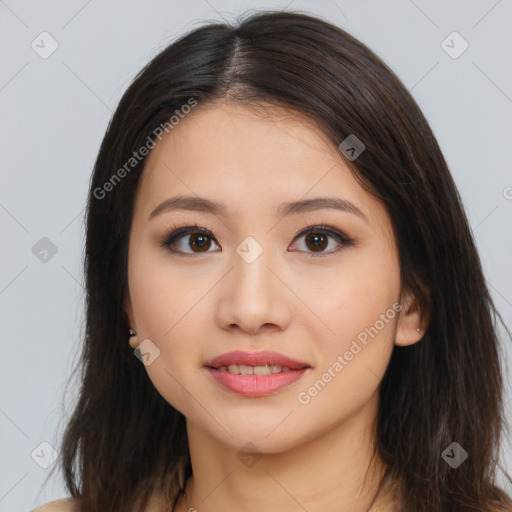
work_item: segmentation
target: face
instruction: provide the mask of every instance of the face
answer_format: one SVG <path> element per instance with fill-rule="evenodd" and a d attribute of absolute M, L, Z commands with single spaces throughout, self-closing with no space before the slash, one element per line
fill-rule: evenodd
<path fill-rule="evenodd" d="M 344 163 L 338 150 L 312 122 L 277 107 L 267 108 L 265 117 L 237 104 L 217 103 L 198 108 L 181 121 L 149 154 L 136 196 L 130 237 L 128 274 L 129 294 L 125 305 L 131 327 L 137 331 L 138 339 L 147 362 L 144 367 L 158 392 L 187 418 L 187 423 L 235 450 L 249 440 L 263 452 L 277 453 L 324 434 L 366 410 L 369 420 L 375 416 L 379 385 L 395 344 L 411 344 L 420 338 L 414 298 L 400 294 L 400 271 L 391 222 L 384 207 L 360 186 Z M 268 350 L 290 358 L 306 369 L 285 371 L 277 358 L 266 368 L 242 367 L 242 373 L 254 371 L 257 375 L 237 375 L 206 367 L 215 357 L 234 351 L 256 353 Z M 196 201 L 173 206 L 165 201 L 182 196 Z M 207 210 L 208 201 L 221 206 L 216 210 Z"/>

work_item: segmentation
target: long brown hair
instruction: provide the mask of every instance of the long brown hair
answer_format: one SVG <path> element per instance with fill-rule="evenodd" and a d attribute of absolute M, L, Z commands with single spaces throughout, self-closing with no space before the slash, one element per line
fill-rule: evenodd
<path fill-rule="evenodd" d="M 308 116 L 337 146 L 350 135 L 356 135 L 366 148 L 355 161 L 339 153 L 361 185 L 384 204 L 393 224 L 399 255 L 402 285 L 413 291 L 430 323 L 422 341 L 407 347 L 395 346 L 381 385 L 378 416 L 377 450 L 389 467 L 389 475 L 402 483 L 401 512 L 495 511 L 512 509 L 512 501 L 495 484 L 501 434 L 505 427 L 497 320 L 504 324 L 490 296 L 462 202 L 431 128 L 410 93 L 385 63 L 352 35 L 318 17 L 298 12 L 260 11 L 245 17 L 235 25 L 211 22 L 193 30 L 165 48 L 139 72 L 123 96 L 103 139 L 93 172 L 87 206 L 85 266 L 87 307 L 78 401 L 63 436 L 60 462 L 69 492 L 80 499 L 80 512 L 144 511 L 151 493 L 162 493 L 172 505 L 191 470 L 184 416 L 161 397 L 127 343 L 129 327 L 123 306 L 127 291 L 127 253 L 135 193 L 146 159 L 126 167 L 135 151 L 156 138 L 156 127 L 169 125 L 168 120 L 192 98 L 200 105 L 223 98 L 249 106 L 276 104 Z M 470 455 L 456 470 L 444 461 L 441 453 L 455 441 Z"/>

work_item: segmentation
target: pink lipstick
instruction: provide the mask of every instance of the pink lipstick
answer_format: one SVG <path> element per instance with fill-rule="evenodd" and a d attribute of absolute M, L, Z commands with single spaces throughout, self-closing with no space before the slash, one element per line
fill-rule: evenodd
<path fill-rule="evenodd" d="M 311 366 L 307 363 L 296 360 L 277 352 L 267 351 L 251 352 L 235 351 L 218 356 L 207 362 L 205 366 L 216 382 L 234 393 L 252 397 L 269 395 L 292 384 L 302 377 Z"/>

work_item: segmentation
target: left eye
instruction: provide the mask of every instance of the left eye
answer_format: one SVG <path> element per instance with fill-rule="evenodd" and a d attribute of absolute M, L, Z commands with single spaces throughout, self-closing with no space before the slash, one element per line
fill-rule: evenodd
<path fill-rule="evenodd" d="M 164 247 L 177 254 L 198 254 L 213 251 L 208 251 L 212 244 L 218 245 L 210 231 L 203 228 L 189 226 L 175 230 L 166 237 L 161 244 Z M 335 252 L 341 249 L 324 250 L 329 246 L 329 238 L 333 239 L 341 248 L 351 246 L 355 244 L 355 240 L 348 237 L 336 229 L 324 225 L 320 226 L 309 227 L 297 234 L 293 240 L 296 240 L 304 237 L 306 248 L 305 252 L 312 251 L 311 256 L 323 256 Z M 192 252 L 185 251 L 186 247 L 192 249 Z M 172 247 L 177 246 L 178 250 Z M 188 242 L 184 243 L 188 237 Z"/>
<path fill-rule="evenodd" d="M 297 234 L 296 239 L 304 237 L 304 241 L 307 248 L 313 250 L 312 257 L 320 256 L 324 256 L 340 250 L 344 247 L 354 246 L 355 240 L 348 237 L 336 229 L 321 225 L 322 226 L 309 227 Z M 341 248 L 328 251 L 323 251 L 329 244 L 329 238 L 334 239 Z"/>

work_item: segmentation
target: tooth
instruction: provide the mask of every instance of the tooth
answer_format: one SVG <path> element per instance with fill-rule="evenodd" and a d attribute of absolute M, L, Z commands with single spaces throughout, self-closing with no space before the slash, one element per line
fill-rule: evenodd
<path fill-rule="evenodd" d="M 271 370 L 269 366 L 265 365 L 266 366 L 255 366 L 253 371 L 254 375 L 269 375 L 271 372 Z"/>
<path fill-rule="evenodd" d="M 291 371 L 292 370 L 288 367 L 277 365 L 261 365 L 257 366 L 245 365 L 240 365 L 234 364 L 228 366 L 224 365 L 217 368 L 218 371 L 227 371 L 230 373 L 240 375 L 238 374 L 247 375 L 266 375 L 278 373 Z"/>
<path fill-rule="evenodd" d="M 240 370 L 239 365 L 229 365 L 228 367 L 228 371 L 231 373 L 236 374 L 240 374 Z"/>

